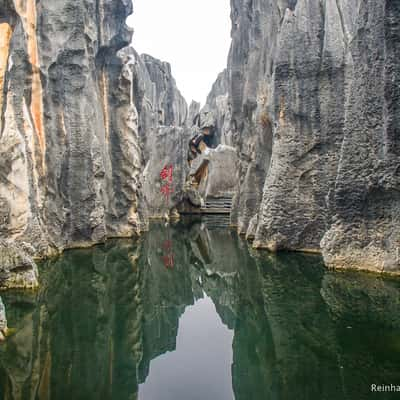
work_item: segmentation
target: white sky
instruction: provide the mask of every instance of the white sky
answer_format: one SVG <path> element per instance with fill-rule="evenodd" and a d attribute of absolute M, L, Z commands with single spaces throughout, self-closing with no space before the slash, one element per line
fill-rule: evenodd
<path fill-rule="evenodd" d="M 132 42 L 133 47 L 140 53 L 146 53 L 171 64 L 173 74 L 179 88 L 189 104 L 192 99 L 204 103 L 212 85 L 221 71 L 226 67 L 230 41 L 230 0 L 134 0 L 134 14 L 128 18 L 128 24 L 133 27 L 135 31 Z"/>

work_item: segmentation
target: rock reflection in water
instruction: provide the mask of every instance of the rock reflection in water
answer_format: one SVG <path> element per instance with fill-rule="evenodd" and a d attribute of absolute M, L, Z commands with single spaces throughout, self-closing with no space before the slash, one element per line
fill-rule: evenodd
<path fill-rule="evenodd" d="M 272 256 L 249 249 L 247 243 L 227 229 L 215 228 L 195 220 L 168 228 L 156 224 L 139 242 L 117 241 L 88 250 L 69 251 L 56 260 L 46 262 L 41 268 L 41 288 L 35 293 L 6 292 L 4 296 L 9 326 L 17 331 L 0 349 L 0 400 L 69 399 L 168 400 L 171 393 L 176 400 L 208 399 L 213 400 L 315 399 L 342 400 L 385 399 L 398 398 L 398 393 L 370 393 L 370 384 L 400 384 L 400 282 L 396 280 L 356 273 L 338 273 L 324 270 L 319 257 L 292 255 Z M 174 257 L 174 267 L 166 267 L 163 258 L 166 237 Z M 214 333 L 206 341 L 205 332 Z"/>

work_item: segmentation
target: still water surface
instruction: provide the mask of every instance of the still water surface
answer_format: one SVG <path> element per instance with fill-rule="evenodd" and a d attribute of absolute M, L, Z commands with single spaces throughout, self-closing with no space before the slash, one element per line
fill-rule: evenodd
<path fill-rule="evenodd" d="M 74 250 L 41 265 L 41 289 L 36 293 L 7 292 L 3 295 L 9 323 L 16 333 L 0 348 L 0 399 L 11 400 L 268 400 L 328 400 L 399 399 L 400 393 L 371 393 L 371 384 L 400 384 L 400 281 L 359 273 L 339 273 L 325 270 L 319 257 L 290 254 L 276 256 L 254 251 L 232 231 L 207 221 L 191 220 L 169 227 L 156 223 L 140 241 L 113 241 L 89 250 Z"/>

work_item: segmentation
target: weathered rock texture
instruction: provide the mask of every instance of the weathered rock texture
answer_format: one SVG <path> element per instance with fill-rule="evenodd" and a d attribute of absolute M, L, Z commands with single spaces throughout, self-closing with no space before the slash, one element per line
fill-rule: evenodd
<path fill-rule="evenodd" d="M 231 136 L 240 156 L 240 178 L 232 219 L 240 231 L 255 239 L 254 245 L 276 251 L 280 249 L 322 251 L 328 266 L 357 268 L 399 273 L 400 215 L 399 146 L 400 68 L 398 61 L 400 54 L 400 3 L 389 0 L 377 1 L 294 0 L 266 1 L 232 0 L 232 43 L 228 63 L 226 115 L 219 124 L 220 137 Z M 208 102 L 215 102 L 220 97 L 221 75 Z"/>
<path fill-rule="evenodd" d="M 230 109 L 227 90 L 228 80 L 228 71 L 224 70 L 215 82 L 204 106 L 193 119 L 193 125 L 191 131 L 191 139 L 188 145 L 188 161 L 190 165 L 189 177 L 186 187 L 186 200 L 182 205 L 182 212 L 199 212 L 199 208 L 209 208 L 208 212 L 226 211 L 230 210 L 237 183 L 238 173 L 238 159 L 229 128 Z"/>
<path fill-rule="evenodd" d="M 192 162 L 190 173 L 196 180 L 199 173 L 199 183 L 196 190 L 203 199 L 212 198 L 233 197 L 237 180 L 237 176 L 236 169 L 238 160 L 236 152 L 234 148 L 226 145 L 220 145 L 215 149 L 207 149 Z"/>
<path fill-rule="evenodd" d="M 139 145 L 137 112 L 132 94 L 133 76 L 128 66 L 123 63 L 117 52 L 131 41 L 131 32 L 124 21 L 132 9 L 131 0 L 99 1 L 68 0 L 61 2 L 46 0 L 0 0 L 0 235 L 19 241 L 25 241 L 35 246 L 35 255 L 43 256 L 67 247 L 86 246 L 112 236 L 133 236 L 145 226 L 145 220 L 141 215 L 140 190 L 141 151 Z"/>
<path fill-rule="evenodd" d="M 350 20 L 346 25 L 348 31 L 353 33 L 346 49 L 344 135 L 340 155 L 340 161 L 335 183 L 333 207 L 333 222 L 322 243 L 325 261 L 331 266 L 340 267 L 347 266 L 398 273 L 400 269 L 400 125 L 400 2 L 387 0 L 380 2 L 362 2 L 353 17 L 353 25 Z"/>
<path fill-rule="evenodd" d="M 139 117 L 139 132 L 140 140 L 143 151 L 143 193 L 146 204 L 146 208 L 150 217 L 161 217 L 168 213 L 183 199 L 183 189 L 188 169 L 186 158 L 187 144 L 190 137 L 190 130 L 186 123 L 188 115 L 188 108 L 185 100 L 177 88 L 175 80 L 172 75 L 170 64 L 156 59 L 148 55 L 139 55 L 131 48 L 122 50 L 134 76 L 134 84 L 132 88 L 132 94 Z M 172 182 L 162 180 L 160 174 L 163 169 L 171 166 L 173 170 Z M 168 200 L 161 190 L 168 182 L 172 191 Z M 192 113 L 197 109 L 193 104 Z"/>
<path fill-rule="evenodd" d="M 194 101 L 189 108 L 177 87 L 171 72 L 171 66 L 148 55 L 138 55 L 133 48 L 123 50 L 134 76 L 133 96 L 139 116 L 139 134 L 143 150 L 144 163 L 143 180 L 143 191 L 149 217 L 163 217 L 189 199 L 194 206 L 201 206 L 207 197 L 233 196 L 236 176 L 237 157 L 232 147 L 224 146 L 209 151 L 205 156 L 198 158 L 190 169 L 187 157 L 190 139 L 204 132 L 206 145 L 210 147 L 216 147 L 221 143 L 228 143 L 215 135 L 217 124 L 224 120 L 227 97 L 224 93 L 226 81 L 221 74 L 221 83 L 215 85 L 214 93 L 221 94 L 221 98 L 213 99 L 200 110 L 200 105 Z M 193 190 L 187 186 L 188 177 L 201 168 L 203 161 L 207 164 L 198 189 L 194 195 L 199 201 L 194 201 Z M 163 180 L 160 174 L 164 170 L 172 176 L 165 175 Z M 166 190 L 172 190 L 168 197 Z"/>
<path fill-rule="evenodd" d="M 231 110 L 228 93 L 229 87 L 229 76 L 228 71 L 226 68 L 218 77 L 212 88 L 210 93 L 207 98 L 205 109 L 212 110 L 214 118 L 214 125 L 215 129 L 214 140 L 214 145 L 223 144 L 233 146 L 232 130 L 230 128 Z"/>

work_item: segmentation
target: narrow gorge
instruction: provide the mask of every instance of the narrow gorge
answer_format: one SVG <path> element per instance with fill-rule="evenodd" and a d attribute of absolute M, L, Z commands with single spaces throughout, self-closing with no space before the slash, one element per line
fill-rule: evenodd
<path fill-rule="evenodd" d="M 318 328 L 299 339 L 316 354 L 311 366 L 316 375 L 324 335 L 335 338 L 326 353 L 330 364 L 349 344 L 340 343 L 340 333 L 349 317 L 363 320 L 350 309 L 353 303 L 377 325 L 398 329 L 398 321 L 380 313 L 389 303 L 394 315 L 399 309 L 400 241 L 400 1 L 389 0 L 231 0 L 231 43 L 226 69 L 217 76 L 205 103 L 187 103 L 172 74 L 173 66 L 150 55 L 136 52 L 134 32 L 126 23 L 136 4 L 129 0 L 0 0 L 0 289 L 6 290 L 0 303 L 0 342 L 10 335 L 5 314 L 20 298 L 11 291 L 25 289 L 30 307 L 23 322 L 12 313 L 18 329 L 34 329 L 34 338 L 28 352 L 31 364 L 29 374 L 21 378 L 6 352 L 0 349 L 0 384 L 7 385 L 10 399 L 19 399 L 18 379 L 31 382 L 29 387 L 50 387 L 45 375 L 50 369 L 50 341 L 59 335 L 58 319 L 63 317 L 52 305 L 52 300 L 64 307 L 62 279 L 81 281 L 80 275 L 65 278 L 57 265 L 86 263 L 101 275 L 91 281 L 93 296 L 115 298 L 116 287 L 134 300 L 130 308 L 109 303 L 86 304 L 88 316 L 93 308 L 103 322 L 104 337 L 93 339 L 103 349 L 99 357 L 123 359 L 123 352 L 134 349 L 126 363 L 140 369 L 138 376 L 127 376 L 119 390 L 138 392 L 138 385 L 147 379 L 150 360 L 174 347 L 170 342 L 156 344 L 155 325 L 142 319 L 128 319 L 122 330 L 128 332 L 112 351 L 101 341 L 116 336 L 110 314 L 118 319 L 131 312 L 154 314 L 158 290 L 138 265 L 153 267 L 171 243 L 150 245 L 157 232 L 186 218 L 206 216 L 212 227 L 221 226 L 228 237 L 209 234 L 206 221 L 194 230 L 172 231 L 185 250 L 181 260 L 168 263 L 190 263 L 181 294 L 165 277 L 168 294 L 178 297 L 173 326 L 164 329 L 176 331 L 182 311 L 204 292 L 211 297 L 224 324 L 233 329 L 229 319 L 245 319 L 244 335 L 263 312 L 261 301 L 269 311 L 256 328 L 257 348 L 264 348 L 262 331 L 283 355 L 282 372 L 262 363 L 263 379 L 279 382 L 270 392 L 285 393 L 283 381 L 297 382 L 298 372 L 292 372 L 287 353 L 295 344 L 288 331 L 304 329 L 297 313 L 291 321 L 289 308 L 305 300 L 307 311 L 328 307 L 321 315 L 329 331 L 321 333 Z M 242 351 L 247 341 L 235 325 L 234 357 L 245 360 L 233 368 L 236 377 L 235 398 L 244 398 L 257 379 L 241 382 L 238 376 L 251 367 Z M 278 286 L 294 290 L 294 298 L 280 308 Z M 292 274 L 304 282 L 304 294 L 287 280 Z M 314 275 L 310 283 L 302 267 L 309 264 Z M 210 265 L 219 273 L 218 289 L 210 278 L 215 272 Z M 383 369 L 372 372 L 366 368 L 366 374 L 383 377 Z M 235 265 L 235 271 L 224 271 L 223 264 Z M 364 295 L 369 300 L 366 306 L 356 303 Z M 272 339 L 283 334 L 282 348 Z M 113 373 L 102 369 L 95 380 Z M 288 320 L 281 321 L 274 312 L 287 314 Z M 153 342 L 146 344 L 142 336 L 147 332 Z M 342 377 L 334 373 L 334 381 L 339 387 Z M 382 293 L 370 282 L 378 279 Z M 225 296 L 214 300 L 215 295 L 226 290 Z M 34 371 L 39 363 L 41 382 Z M 49 323 L 51 332 L 39 333 Z M 135 275 L 125 275 L 123 265 Z M 201 62 L 207 62 L 207 55 L 200 55 Z M 165 221 L 155 228 L 154 220 Z M 55 364 L 57 375 L 63 371 Z M 209 257 L 215 247 L 218 254 Z M 234 264 L 243 258 L 243 266 Z"/>
<path fill-rule="evenodd" d="M 310 1 L 232 1 L 232 40 L 227 69 L 220 74 L 201 113 L 196 102 L 189 108 L 176 86 L 169 64 L 145 55 L 139 56 L 129 44 L 133 34 L 124 22 L 133 9 L 130 1 L 50 3 L 49 1 L 2 1 L 1 14 L 1 132 L 0 205 L 2 249 L 11 241 L 35 257 L 46 257 L 68 248 L 88 246 L 110 237 L 129 237 L 146 230 L 148 217 L 160 217 L 174 209 L 185 208 L 185 198 L 197 207 L 209 197 L 233 196 L 232 225 L 254 242 L 255 248 L 322 252 L 328 267 L 365 269 L 397 273 L 399 269 L 399 183 L 398 140 L 399 72 L 398 64 L 399 8 L 398 2 Z M 176 189 L 167 210 L 155 183 L 164 165 L 174 165 Z M 199 139 L 212 154 L 219 145 L 220 155 L 202 155 L 190 172 L 187 162 L 203 151 L 188 149 L 190 140 L 202 133 L 210 140 Z M 186 183 L 204 163 L 204 157 L 210 162 L 208 181 L 199 193 Z M 224 180 L 226 189 L 218 189 Z"/>

